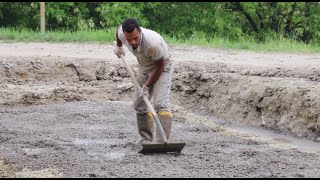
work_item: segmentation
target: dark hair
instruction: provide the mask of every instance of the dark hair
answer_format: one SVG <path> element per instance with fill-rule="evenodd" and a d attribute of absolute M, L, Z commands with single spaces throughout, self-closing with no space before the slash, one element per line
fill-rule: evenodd
<path fill-rule="evenodd" d="M 122 23 L 122 27 L 123 31 L 129 32 L 129 33 L 133 32 L 136 27 L 138 31 L 141 31 L 139 24 L 139 22 L 135 19 L 131 18 L 126 20 L 125 20 L 123 24 Z"/>

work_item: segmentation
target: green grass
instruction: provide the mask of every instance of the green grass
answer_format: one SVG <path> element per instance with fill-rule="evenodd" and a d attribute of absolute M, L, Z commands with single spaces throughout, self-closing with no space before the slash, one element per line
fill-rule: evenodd
<path fill-rule="evenodd" d="M 227 38 L 219 38 L 221 37 L 211 39 L 207 38 L 201 36 L 193 39 L 193 38 L 185 40 L 178 39 L 167 36 L 164 37 L 169 43 L 177 45 L 180 44 L 198 46 L 208 47 L 221 48 L 230 49 L 247 50 L 256 51 L 277 52 L 300 53 L 320 53 L 320 46 L 313 44 L 307 44 L 300 42 L 281 37 L 275 37 L 267 39 L 264 43 L 259 43 L 255 41 L 252 37 L 242 37 L 235 41 L 230 40 Z"/>
<path fill-rule="evenodd" d="M 219 37 L 215 38 L 208 38 L 204 35 L 200 33 L 195 33 L 193 37 L 186 39 L 178 39 L 167 35 L 163 35 L 166 40 L 169 44 L 178 45 L 198 46 L 219 48 L 258 51 L 280 52 L 299 53 L 320 53 L 320 47 L 316 45 L 312 44 L 306 44 L 288 39 L 278 36 L 273 35 L 273 36 L 268 38 L 264 43 L 258 43 L 251 37 L 242 37 L 236 41 L 233 41 L 227 38 L 223 38 Z M 0 28 L 0 40 L 7 42 L 65 42 L 110 43 L 115 40 L 115 28 L 111 28 L 107 30 L 86 30 L 74 32 L 66 31 L 48 31 L 44 33 L 40 33 L 39 31 L 33 31 L 25 29 L 18 30 L 10 28 Z"/>
<path fill-rule="evenodd" d="M 115 29 L 103 30 L 86 30 L 74 32 L 68 31 L 48 31 L 44 33 L 41 33 L 37 31 L 33 31 L 25 29 L 17 30 L 6 28 L 0 28 L 0 40 L 3 40 L 7 42 L 100 42 L 102 43 L 107 42 L 111 42 L 114 40 L 115 36 Z"/>

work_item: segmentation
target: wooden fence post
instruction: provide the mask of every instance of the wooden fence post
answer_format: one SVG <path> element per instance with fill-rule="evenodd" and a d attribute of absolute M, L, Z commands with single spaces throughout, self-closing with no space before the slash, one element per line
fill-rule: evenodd
<path fill-rule="evenodd" d="M 45 33 L 45 2 L 40 2 L 40 8 L 41 22 L 41 33 Z"/>

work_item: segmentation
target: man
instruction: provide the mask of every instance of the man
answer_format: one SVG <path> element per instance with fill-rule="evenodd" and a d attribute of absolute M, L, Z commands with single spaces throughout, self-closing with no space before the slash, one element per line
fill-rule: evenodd
<path fill-rule="evenodd" d="M 121 55 L 125 56 L 123 45 L 126 45 L 130 52 L 136 56 L 139 66 L 139 70 L 137 80 L 143 91 L 139 92 L 135 91 L 135 98 L 133 104 L 133 106 L 136 112 L 138 131 L 141 136 L 139 143 L 143 143 L 145 140 L 152 142 L 154 138 L 153 134 L 154 130 L 154 121 L 152 113 L 148 112 L 148 108 L 143 99 L 143 94 L 147 95 L 149 99 L 153 98 L 154 108 L 158 115 L 160 122 L 162 125 L 167 138 L 169 140 L 172 125 L 173 115 L 170 108 L 171 105 L 169 95 L 170 95 L 172 75 L 174 70 L 174 63 L 169 52 L 168 46 L 160 34 L 154 31 L 141 27 L 136 19 L 127 19 L 119 28 L 116 33 L 116 41 L 117 41 L 114 52 L 120 59 Z M 163 142 L 158 128 L 156 131 L 156 142 Z"/>

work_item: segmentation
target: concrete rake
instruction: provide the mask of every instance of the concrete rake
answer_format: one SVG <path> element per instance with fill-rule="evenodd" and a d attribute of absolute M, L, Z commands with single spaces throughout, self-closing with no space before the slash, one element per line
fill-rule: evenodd
<path fill-rule="evenodd" d="M 184 147 L 186 143 L 168 143 L 165 133 L 159 119 L 157 114 L 154 109 L 146 95 L 143 95 L 143 98 L 149 110 L 153 115 L 158 129 L 159 129 L 163 143 L 158 143 L 152 142 L 148 144 L 142 144 L 143 149 L 138 153 L 146 154 L 157 153 L 180 153 Z M 127 63 L 123 55 L 121 55 L 121 58 L 127 70 L 130 74 L 135 86 L 138 90 L 142 90 L 138 82 L 135 77 L 133 72 L 131 68 Z"/>

